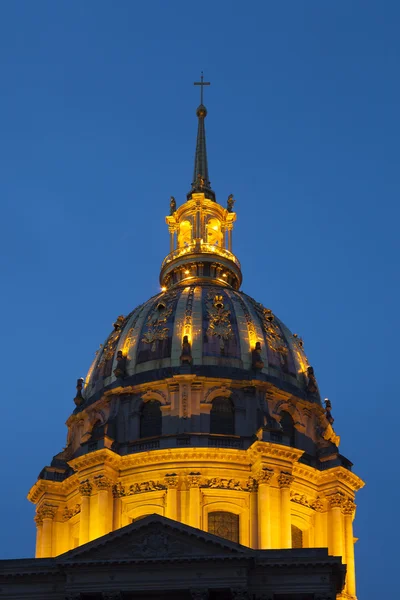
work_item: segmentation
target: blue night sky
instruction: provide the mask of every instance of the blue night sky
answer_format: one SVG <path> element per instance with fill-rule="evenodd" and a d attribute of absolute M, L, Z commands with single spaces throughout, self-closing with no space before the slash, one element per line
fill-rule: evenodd
<path fill-rule="evenodd" d="M 170 246 L 164 216 L 168 214 L 170 194 L 181 204 L 191 185 L 199 89 L 192 86 L 202 70 L 213 85 L 205 90 L 207 140 L 211 183 L 221 204 L 233 192 L 238 219 L 232 242 L 244 270 L 243 290 L 273 310 L 291 330 L 301 335 L 324 397 L 331 398 L 336 432 L 342 436 L 341 452 L 354 462 L 354 471 L 368 483 L 359 494 L 355 525 L 358 595 L 361 600 L 392 597 L 398 588 L 397 550 L 399 477 L 398 448 L 399 393 L 397 384 L 399 335 L 399 113 L 400 3 L 392 1 L 201 1 L 91 1 L 17 0 L 0 4 L 0 170 L 1 234 L 0 239 L 1 303 L 2 427 L 1 558 L 34 556 L 34 507 L 25 498 L 42 467 L 66 444 L 66 420 L 73 409 L 76 378 L 85 375 L 99 344 L 104 342 L 117 315 L 126 314 L 159 290 L 159 267 Z"/>

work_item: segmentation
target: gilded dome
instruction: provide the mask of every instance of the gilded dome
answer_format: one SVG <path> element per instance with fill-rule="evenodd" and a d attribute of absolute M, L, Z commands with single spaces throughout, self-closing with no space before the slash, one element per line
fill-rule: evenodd
<path fill-rule="evenodd" d="M 155 381 L 188 371 L 199 376 L 216 377 L 242 381 L 257 379 L 270 382 L 281 389 L 314 402 L 320 402 L 318 391 L 309 385 L 308 364 L 301 338 L 293 334 L 272 312 L 246 294 L 226 286 L 202 283 L 176 286 L 153 297 L 136 308 L 126 317 L 118 317 L 113 330 L 99 350 L 86 379 L 84 391 L 85 404 L 95 401 L 107 390 Z"/>

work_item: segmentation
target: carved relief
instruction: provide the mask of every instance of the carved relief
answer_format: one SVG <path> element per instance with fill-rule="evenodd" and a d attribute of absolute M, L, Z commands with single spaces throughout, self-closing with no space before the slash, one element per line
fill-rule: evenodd
<path fill-rule="evenodd" d="M 215 294 L 215 290 L 213 288 L 207 295 L 206 307 L 209 320 L 209 323 L 207 331 L 207 335 L 214 336 L 219 339 L 221 353 L 224 351 L 225 341 L 233 337 L 233 332 L 230 317 L 231 311 L 225 307 L 223 295 Z"/>
<path fill-rule="evenodd" d="M 182 415 L 185 420 L 188 416 L 188 386 L 184 384 L 182 391 Z"/>
<path fill-rule="evenodd" d="M 174 305 L 174 301 L 177 295 L 176 291 L 163 296 L 156 304 L 150 312 L 147 318 L 146 324 L 147 330 L 144 334 L 142 340 L 146 344 L 151 344 L 151 350 L 153 353 L 156 349 L 156 342 L 168 339 L 169 335 L 169 327 L 166 325 L 169 318 L 173 311 Z"/>
<path fill-rule="evenodd" d="M 278 478 L 278 483 L 280 488 L 289 488 L 293 482 L 294 478 L 290 473 L 286 472 L 281 472 Z"/>
<path fill-rule="evenodd" d="M 271 310 L 258 305 L 259 309 L 261 312 L 262 324 L 266 337 L 269 348 L 278 355 L 281 366 L 286 368 L 288 349 L 286 342 L 283 337 L 280 329 L 275 320 Z"/>
<path fill-rule="evenodd" d="M 157 481 L 150 480 L 146 482 L 144 482 L 131 484 L 128 491 L 127 495 L 132 495 L 145 492 L 152 491 L 163 490 L 168 489 L 166 485 Z"/>
<path fill-rule="evenodd" d="M 77 514 L 80 513 L 81 509 L 81 505 L 80 504 L 76 504 L 73 508 L 69 509 L 68 507 L 65 507 L 62 515 L 62 519 L 65 523 L 67 521 Z"/>

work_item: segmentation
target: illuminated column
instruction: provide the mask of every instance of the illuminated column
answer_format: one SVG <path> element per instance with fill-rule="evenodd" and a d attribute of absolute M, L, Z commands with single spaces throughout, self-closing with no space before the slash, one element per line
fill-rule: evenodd
<path fill-rule="evenodd" d="M 176 474 L 170 474 L 165 477 L 165 482 L 168 488 L 167 492 L 166 505 L 166 517 L 174 520 L 178 520 L 177 501 L 178 478 Z"/>
<path fill-rule="evenodd" d="M 281 490 L 281 548 L 292 548 L 291 529 L 291 517 L 290 494 L 290 487 L 294 479 L 294 478 L 289 472 L 281 472 L 278 478 L 279 486 Z"/>
<path fill-rule="evenodd" d="M 339 493 L 335 493 L 328 498 L 330 508 L 329 515 L 331 539 L 331 546 L 329 549 L 331 555 L 336 556 L 343 556 L 344 552 L 343 541 L 343 527 L 341 507 L 342 507 L 344 500 L 343 494 Z"/>
<path fill-rule="evenodd" d="M 122 484 L 119 482 L 114 485 L 112 489 L 113 501 L 113 523 L 112 525 L 113 531 L 121 527 L 121 498 L 125 496 L 125 489 Z"/>
<path fill-rule="evenodd" d="M 200 473 L 193 473 L 188 476 L 189 486 L 190 486 L 189 495 L 189 525 L 196 528 L 200 528 L 201 518 L 201 495 L 200 491 L 201 479 Z"/>
<path fill-rule="evenodd" d="M 170 253 L 172 253 L 173 252 L 175 248 L 174 247 L 174 232 L 175 232 L 174 228 L 169 228 L 170 238 Z"/>
<path fill-rule="evenodd" d="M 46 504 L 42 506 L 41 505 L 39 514 L 42 520 L 41 553 L 41 558 L 52 557 L 53 520 L 57 511 L 57 506 L 49 505 Z"/>
<path fill-rule="evenodd" d="M 270 493 L 270 481 L 274 473 L 272 469 L 264 468 L 256 474 L 256 478 L 258 482 L 258 549 L 271 549 L 271 516 Z"/>
<path fill-rule="evenodd" d="M 231 253 L 232 251 L 232 226 L 229 226 L 229 224 L 227 229 L 228 233 L 228 249 Z"/>
<path fill-rule="evenodd" d="M 355 509 L 355 504 L 351 499 L 347 499 L 342 506 L 342 511 L 344 515 L 345 554 L 345 561 L 347 566 L 346 579 L 346 591 L 351 597 L 356 596 L 355 566 L 354 555 L 354 550 L 353 527 L 352 522 Z"/>
<path fill-rule="evenodd" d="M 110 532 L 111 528 L 111 516 L 109 507 L 110 501 L 110 489 L 112 484 L 111 480 L 102 475 L 95 478 L 95 483 L 98 490 L 98 503 L 97 526 L 95 529 L 96 533 L 95 537 L 99 537 Z"/>
<path fill-rule="evenodd" d="M 37 529 L 36 542 L 36 546 L 35 557 L 37 558 L 41 558 L 42 533 L 43 528 L 43 524 L 42 517 L 38 514 L 37 514 L 34 519 L 36 524 Z"/>
<path fill-rule="evenodd" d="M 89 540 L 90 514 L 90 498 L 92 490 L 92 485 L 88 479 L 81 482 L 80 485 L 81 502 L 80 523 L 79 540 L 79 544 L 81 545 L 88 542 Z"/>
<path fill-rule="evenodd" d="M 323 516 L 323 502 L 318 498 L 313 502 L 313 507 L 315 511 L 314 524 L 314 546 L 318 548 L 326 546 L 324 531 Z"/>

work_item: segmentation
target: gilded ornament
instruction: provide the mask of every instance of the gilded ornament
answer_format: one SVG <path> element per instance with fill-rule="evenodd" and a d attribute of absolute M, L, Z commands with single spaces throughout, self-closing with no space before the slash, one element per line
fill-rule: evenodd
<path fill-rule="evenodd" d="M 230 320 L 230 310 L 225 307 L 223 295 L 217 294 L 213 297 L 213 293 L 212 291 L 208 293 L 206 305 L 209 321 L 207 332 L 207 335 L 214 336 L 218 338 L 220 342 L 220 346 L 221 354 L 224 350 L 224 342 L 230 339 L 233 335 L 232 326 Z"/>
<path fill-rule="evenodd" d="M 151 344 L 151 351 L 154 352 L 157 346 L 155 342 L 168 339 L 169 335 L 169 327 L 166 326 L 168 319 L 173 311 L 173 302 L 176 296 L 176 292 L 165 295 L 161 301 L 157 303 L 148 316 L 146 321 L 147 331 L 143 334 L 142 343 Z"/>

